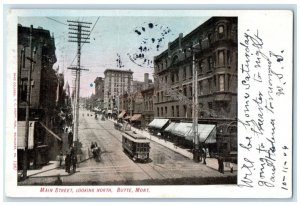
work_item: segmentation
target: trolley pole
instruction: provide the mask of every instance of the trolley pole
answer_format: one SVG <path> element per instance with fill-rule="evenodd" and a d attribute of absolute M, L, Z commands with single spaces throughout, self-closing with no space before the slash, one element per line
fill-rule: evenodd
<path fill-rule="evenodd" d="M 75 67 L 68 67 L 68 69 L 75 70 L 75 76 L 76 74 L 75 83 L 75 93 L 74 110 L 75 108 L 74 117 L 75 121 L 74 124 L 74 128 L 73 135 L 74 133 L 73 139 L 75 143 L 75 154 L 77 155 L 79 136 L 78 138 L 79 117 L 79 107 L 80 87 L 80 78 L 81 70 L 88 70 L 86 69 L 82 69 L 80 64 L 81 58 L 81 50 L 82 44 L 87 43 L 91 43 L 87 40 L 91 39 L 89 37 L 90 34 L 84 32 L 90 32 L 89 30 L 85 30 L 90 28 L 90 26 L 86 26 L 93 23 L 86 22 L 74 21 L 68 20 L 69 24 L 69 30 L 73 30 L 77 31 L 75 32 L 70 31 L 69 34 L 75 36 L 69 36 L 70 39 L 69 42 L 73 42 L 77 43 L 77 66 Z"/>

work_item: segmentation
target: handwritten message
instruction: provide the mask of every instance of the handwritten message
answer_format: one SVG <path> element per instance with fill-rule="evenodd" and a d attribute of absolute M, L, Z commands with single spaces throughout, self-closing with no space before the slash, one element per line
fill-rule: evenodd
<path fill-rule="evenodd" d="M 289 106 L 280 104 L 281 101 L 287 98 L 285 94 L 287 89 L 286 86 L 285 52 L 284 48 L 280 49 L 272 50 L 272 46 L 266 46 L 268 40 L 260 30 L 246 30 L 239 42 L 239 55 L 242 55 L 242 61 L 239 65 L 239 85 L 243 92 L 238 94 L 242 97 L 239 102 L 239 129 L 241 132 L 239 136 L 239 152 L 243 157 L 239 162 L 239 181 L 238 185 L 241 187 L 255 188 L 259 187 L 272 188 L 281 188 L 287 190 L 285 179 L 282 174 L 282 169 L 289 170 L 285 165 L 279 166 L 287 154 L 282 150 L 286 150 L 279 139 L 286 138 L 279 135 L 278 131 L 284 129 L 279 123 L 278 112 Z"/>

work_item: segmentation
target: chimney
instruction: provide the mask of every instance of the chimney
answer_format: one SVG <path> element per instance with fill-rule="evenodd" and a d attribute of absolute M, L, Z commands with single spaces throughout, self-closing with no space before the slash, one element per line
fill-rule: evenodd
<path fill-rule="evenodd" d="M 178 42 L 179 46 L 178 44 L 180 50 L 182 47 L 182 43 L 183 33 L 180 33 L 179 36 L 179 44 Z"/>

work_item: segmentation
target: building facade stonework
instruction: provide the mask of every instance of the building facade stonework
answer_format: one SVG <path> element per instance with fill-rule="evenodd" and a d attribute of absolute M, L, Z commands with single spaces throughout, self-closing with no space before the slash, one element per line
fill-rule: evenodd
<path fill-rule="evenodd" d="M 236 151 L 237 147 L 236 133 L 237 113 L 237 18 L 233 17 L 212 17 L 201 25 L 185 36 L 181 34 L 174 41 L 169 43 L 168 49 L 163 52 L 154 58 L 155 85 L 154 90 L 154 114 L 155 118 L 168 118 L 174 121 L 192 121 L 192 107 L 185 102 L 192 102 L 193 90 L 193 53 L 195 58 L 195 67 L 198 73 L 197 89 L 198 95 L 198 123 L 216 124 L 217 128 L 217 146 L 219 151 L 225 152 Z M 179 97 L 185 101 L 179 101 Z M 178 96 L 173 94 L 178 92 Z"/>
<path fill-rule="evenodd" d="M 130 70 L 107 69 L 104 72 L 105 77 L 104 78 L 104 109 L 106 109 L 106 111 L 113 110 L 115 110 L 117 114 L 118 113 L 117 111 L 120 106 L 123 103 L 119 101 L 119 96 L 124 94 L 127 93 L 131 93 L 132 91 L 133 72 Z"/>

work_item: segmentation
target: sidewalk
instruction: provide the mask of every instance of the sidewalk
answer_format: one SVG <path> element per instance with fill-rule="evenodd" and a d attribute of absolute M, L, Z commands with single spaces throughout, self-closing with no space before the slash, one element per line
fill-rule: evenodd
<path fill-rule="evenodd" d="M 177 146 L 173 143 L 157 137 L 153 135 L 146 131 L 137 129 L 138 128 L 131 127 L 132 130 L 161 145 L 164 146 L 169 149 L 186 157 L 192 160 L 193 159 L 193 155 L 188 149 L 184 149 Z M 218 170 L 218 160 L 215 158 L 206 158 L 206 165 L 211 168 L 217 170 Z M 229 162 L 224 162 L 224 172 L 230 172 L 231 170 Z M 233 166 L 233 171 L 237 171 L 237 165 L 233 163 L 231 163 L 232 168 Z M 115 123 L 117 122 L 109 118 L 110 122 L 111 121 Z"/>

